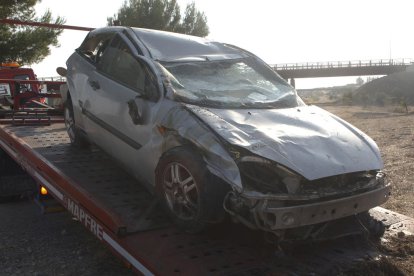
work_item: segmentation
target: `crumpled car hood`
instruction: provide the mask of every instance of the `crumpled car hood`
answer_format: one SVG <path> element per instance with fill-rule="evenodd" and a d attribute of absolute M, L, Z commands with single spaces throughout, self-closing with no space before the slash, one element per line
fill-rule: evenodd
<path fill-rule="evenodd" d="M 353 172 L 381 169 L 383 164 L 378 148 L 374 141 L 365 134 L 348 123 L 328 112 L 314 106 L 303 106 L 294 108 L 280 109 L 219 109 L 207 108 L 191 105 L 186 105 L 194 114 L 206 123 L 219 135 L 230 143 L 244 148 L 256 154 L 272 160 L 293 170 L 307 179 L 312 180 L 335 175 Z"/>

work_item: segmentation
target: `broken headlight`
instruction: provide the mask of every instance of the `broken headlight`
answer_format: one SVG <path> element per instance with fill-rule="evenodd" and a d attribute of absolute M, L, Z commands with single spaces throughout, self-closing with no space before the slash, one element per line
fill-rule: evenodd
<path fill-rule="evenodd" d="M 294 194 L 299 189 L 301 181 L 301 176 L 281 165 L 264 158 L 256 156 L 243 156 L 238 161 L 238 165 L 242 179 L 243 185 L 253 188 L 263 192 L 284 193 Z"/>
<path fill-rule="evenodd" d="M 332 176 L 314 180 L 310 181 L 303 181 L 299 190 L 298 189 L 298 194 L 318 194 L 321 196 L 326 196 L 334 194 L 344 194 L 362 190 L 369 190 L 374 188 L 378 186 L 384 186 L 386 181 L 385 174 L 380 171 L 366 171 L 362 172 L 356 172 Z"/>

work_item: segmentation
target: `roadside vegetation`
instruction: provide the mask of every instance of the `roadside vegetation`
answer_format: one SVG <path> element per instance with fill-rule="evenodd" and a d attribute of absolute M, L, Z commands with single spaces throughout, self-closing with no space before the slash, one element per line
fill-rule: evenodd
<path fill-rule="evenodd" d="M 62 33 L 63 29 L 54 29 L 42 27 L 38 27 L 14 25 L 0 24 L 0 35 L 1 39 L 0 46 L 0 63 L 14 61 L 22 65 L 27 65 L 39 62 L 50 54 L 50 46 L 59 46 L 58 40 L 58 36 Z M 39 16 L 35 14 L 34 6 L 42 0 L 0 0 L 0 18 L 17 19 L 24 21 L 33 21 L 43 23 L 64 24 L 66 20 L 62 17 L 53 17 L 50 11 L 46 11 L 44 14 Z"/>
<path fill-rule="evenodd" d="M 187 5 L 183 14 L 181 13 L 181 9 L 176 0 L 129 0 L 129 2 L 125 1 L 117 13 L 107 19 L 109 26 L 118 25 L 153 29 L 174 32 L 203 37 L 207 36 L 209 33 L 209 29 L 207 23 L 207 18 L 205 14 L 197 9 L 194 2 Z"/>

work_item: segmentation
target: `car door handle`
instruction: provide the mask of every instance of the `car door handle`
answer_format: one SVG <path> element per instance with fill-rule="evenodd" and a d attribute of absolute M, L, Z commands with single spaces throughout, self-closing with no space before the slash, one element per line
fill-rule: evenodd
<path fill-rule="evenodd" d="M 100 89 L 100 87 L 99 82 L 95 81 L 88 80 L 90 81 L 88 81 L 89 85 L 94 89 L 92 90 L 96 90 Z"/>

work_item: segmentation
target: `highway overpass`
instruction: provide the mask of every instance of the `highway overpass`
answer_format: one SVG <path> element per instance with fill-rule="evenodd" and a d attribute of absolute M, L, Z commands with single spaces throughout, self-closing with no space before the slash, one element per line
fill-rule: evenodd
<path fill-rule="evenodd" d="M 276 64 L 270 65 L 279 75 L 286 79 L 290 79 L 292 84 L 294 85 L 294 79 L 299 78 L 337 77 L 346 76 L 357 76 L 380 75 L 387 75 L 398 72 L 405 71 L 410 66 L 414 65 L 414 59 L 390 59 L 388 60 L 379 60 L 357 61 L 342 61 L 320 62 L 293 63 L 281 64 Z"/>

